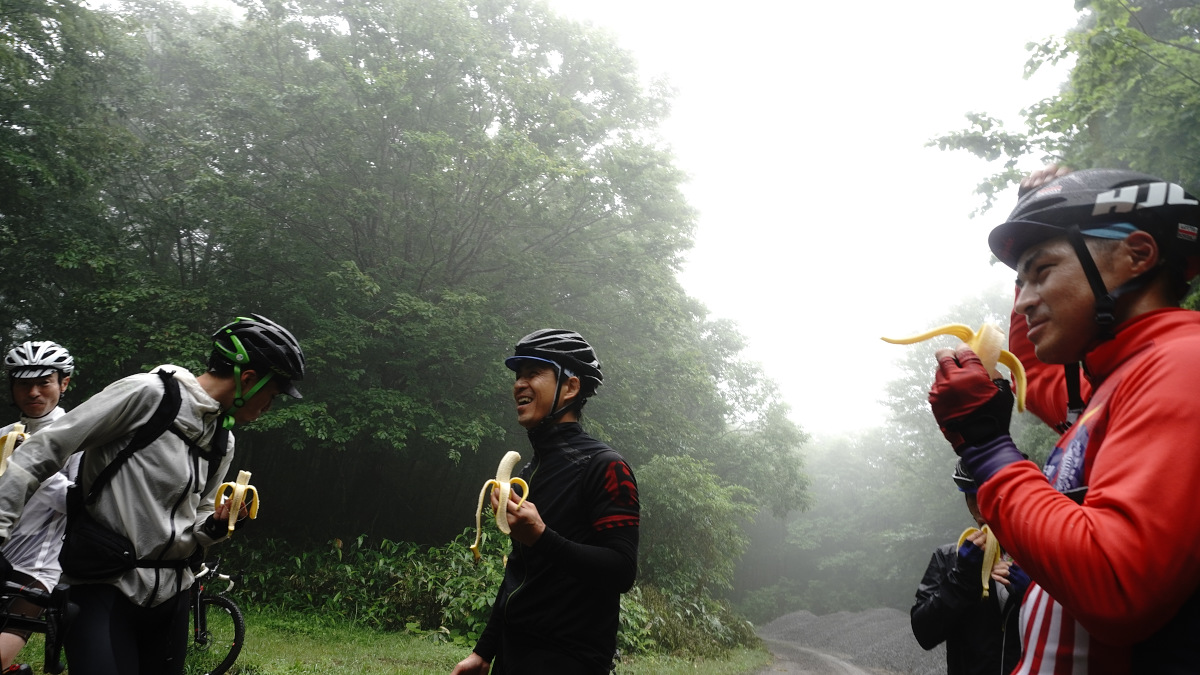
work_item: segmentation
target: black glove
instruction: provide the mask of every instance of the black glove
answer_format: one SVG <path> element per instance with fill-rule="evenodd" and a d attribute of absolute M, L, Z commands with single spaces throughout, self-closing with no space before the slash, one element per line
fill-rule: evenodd
<path fill-rule="evenodd" d="M 962 438 L 962 446 L 979 446 L 1009 432 L 1014 398 L 1009 381 L 1005 379 L 992 380 L 997 390 L 993 396 L 969 414 L 946 422 L 945 430 L 957 434 Z"/>
<path fill-rule="evenodd" d="M 228 532 L 228 521 L 225 519 L 217 519 L 214 515 L 210 515 L 202 524 L 200 528 L 202 532 L 214 540 L 224 538 Z M 243 517 L 236 522 L 234 529 L 241 532 L 252 519 L 248 517 Z"/>
<path fill-rule="evenodd" d="M 223 538 L 228 533 L 228 524 L 226 520 L 218 520 L 215 516 L 210 515 L 201 526 L 202 532 L 209 537 L 214 540 Z"/>

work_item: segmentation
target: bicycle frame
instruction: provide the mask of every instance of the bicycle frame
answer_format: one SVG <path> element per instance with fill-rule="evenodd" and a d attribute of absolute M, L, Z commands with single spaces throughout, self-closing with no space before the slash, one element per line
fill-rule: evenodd
<path fill-rule="evenodd" d="M 0 621 L 6 627 L 46 634 L 43 669 L 48 673 L 56 674 L 62 673 L 65 667 L 61 659 L 63 637 L 78 612 L 78 606 L 69 601 L 69 586 L 60 583 L 50 592 L 6 580 L 0 593 Z M 10 614 L 9 607 L 17 597 L 46 609 L 41 617 L 32 617 Z"/>
<path fill-rule="evenodd" d="M 218 573 L 219 558 L 210 567 L 205 562 L 196 573 L 196 580 L 191 589 L 191 610 L 193 617 L 193 643 L 188 652 L 195 654 L 208 654 L 217 660 L 208 662 L 207 657 L 200 657 L 206 668 L 210 668 L 208 675 L 223 674 L 231 668 L 241 650 L 245 634 L 244 618 L 237 604 L 223 594 L 234 588 L 234 579 L 229 575 Z M 213 616 L 223 616 L 222 625 L 213 628 L 217 633 L 210 632 L 209 612 L 215 612 Z M 221 581 L 226 583 L 224 590 L 212 590 L 220 587 Z"/>
<path fill-rule="evenodd" d="M 196 580 L 193 586 L 191 594 L 191 608 L 194 620 L 193 640 L 197 645 L 207 646 L 209 639 L 209 635 L 207 627 L 206 614 L 202 609 L 202 599 L 204 595 L 213 593 L 208 588 L 210 579 L 229 582 L 224 590 L 216 591 L 217 595 L 229 592 L 234 586 L 234 582 L 229 575 L 218 573 L 219 560 L 214 562 L 213 567 L 209 568 L 207 563 L 202 563 L 200 568 L 195 575 Z"/>

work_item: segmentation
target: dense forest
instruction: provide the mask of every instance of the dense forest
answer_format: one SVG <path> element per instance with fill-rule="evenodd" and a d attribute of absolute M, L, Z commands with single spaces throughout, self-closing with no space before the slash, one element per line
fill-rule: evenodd
<path fill-rule="evenodd" d="M 166 362 L 199 370 L 213 329 L 238 314 L 259 312 L 293 329 L 309 356 L 304 399 L 280 406 L 240 435 L 235 466 L 252 470 L 265 502 L 254 536 L 313 549 L 348 540 L 443 546 L 468 528 L 479 487 L 505 451 L 528 448 L 512 418 L 511 377 L 501 362 L 521 335 L 547 325 L 578 329 L 596 346 L 607 377 L 584 419 L 590 431 L 619 449 L 634 465 L 643 494 L 641 585 L 680 597 L 729 597 L 754 621 L 803 607 L 818 612 L 907 603 L 931 549 L 961 531 L 967 515 L 948 478 L 953 458 L 927 412 L 928 346 L 908 352 L 903 377 L 890 385 L 888 422 L 842 438 L 808 439 L 762 366 L 745 360 L 738 327 L 713 318 L 675 279 L 695 228 L 695 215 L 679 191 L 684 178 L 656 131 L 671 110 L 669 92 L 640 82 L 635 61 L 606 34 L 561 18 L 540 3 L 521 0 L 235 0 L 229 10 L 144 0 L 96 8 L 69 0 L 5 0 L 0 10 L 0 317 L 6 340 L 55 339 L 71 348 L 78 365 L 67 406 L 122 376 Z M 1063 36 L 1032 46 L 1029 69 L 1070 58 L 1075 63 L 1060 95 L 1029 105 L 1025 131 L 1011 131 L 983 112 L 969 115 L 970 127 L 932 142 L 944 148 L 971 150 L 998 168 L 980 188 L 988 206 L 1018 177 L 1017 161 L 1031 156 L 1077 166 L 1127 166 L 1200 188 L 1200 141 L 1194 118 L 1200 108 L 1200 8 L 1181 1 L 1081 1 L 1081 23 Z M 1007 323 L 1008 289 L 983 290 L 945 320 Z M 1045 452 L 1053 437 L 1022 419 L 1019 433 L 1028 453 Z"/>

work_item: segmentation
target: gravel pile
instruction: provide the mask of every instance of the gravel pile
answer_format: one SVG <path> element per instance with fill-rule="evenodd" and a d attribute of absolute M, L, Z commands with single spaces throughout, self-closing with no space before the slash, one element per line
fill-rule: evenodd
<path fill-rule="evenodd" d="M 936 675 L 945 672 L 944 644 L 929 652 L 922 650 L 912 635 L 908 614 L 891 608 L 869 610 L 855 613 L 843 612 L 821 616 L 805 611 L 785 615 L 758 629 L 758 634 L 767 639 L 782 640 L 836 656 L 864 669 L 880 673 L 906 673 L 914 675 Z"/>

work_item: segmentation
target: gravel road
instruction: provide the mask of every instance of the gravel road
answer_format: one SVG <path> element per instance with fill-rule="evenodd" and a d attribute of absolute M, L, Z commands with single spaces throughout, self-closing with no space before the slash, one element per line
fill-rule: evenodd
<path fill-rule="evenodd" d="M 938 675 L 945 672 L 944 645 L 925 653 L 912 637 L 908 614 L 894 609 L 876 609 L 857 613 L 843 612 L 821 616 L 804 611 L 783 616 L 757 630 L 776 659 L 771 665 L 759 671 L 758 675 L 799 674 L 810 675 Z"/>

